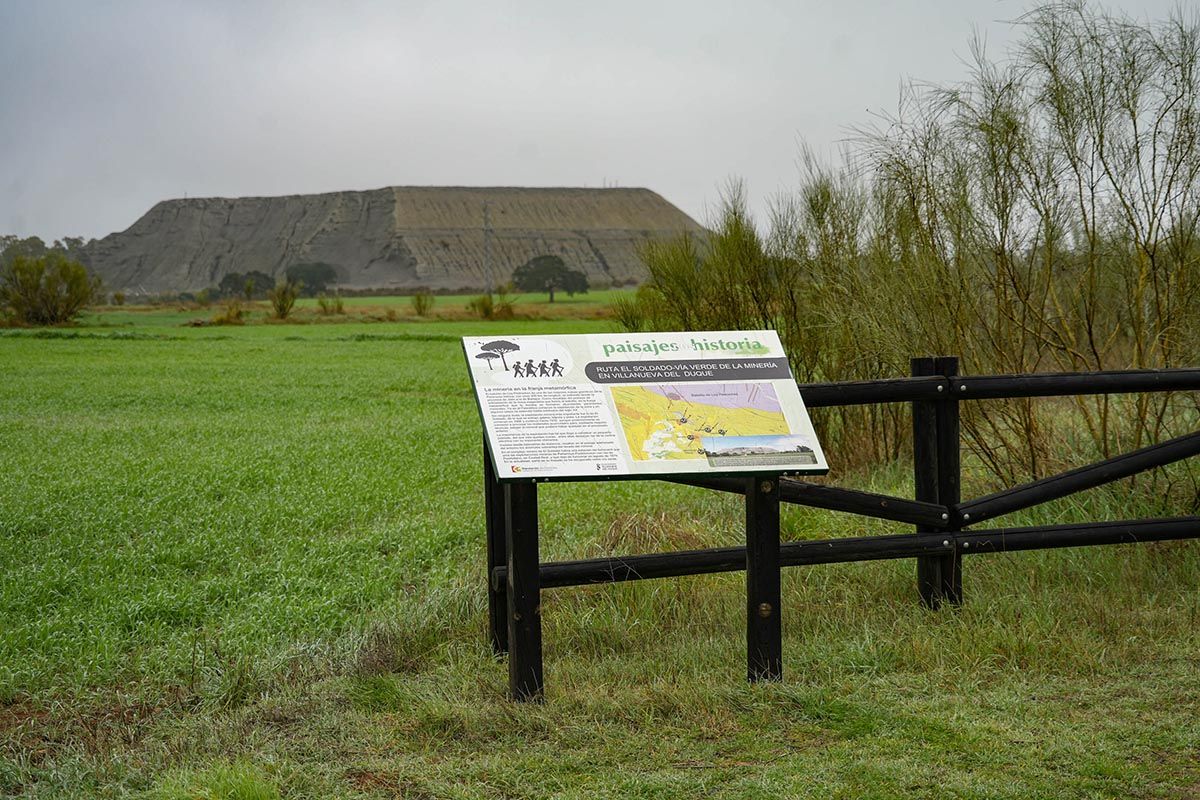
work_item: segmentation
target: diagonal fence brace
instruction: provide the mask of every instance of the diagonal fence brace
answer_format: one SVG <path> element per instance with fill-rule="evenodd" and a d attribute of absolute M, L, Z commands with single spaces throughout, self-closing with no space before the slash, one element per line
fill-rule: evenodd
<path fill-rule="evenodd" d="M 950 509 L 943 505 L 790 479 L 780 479 L 781 502 L 936 528 L 946 527 L 951 519 Z M 744 493 L 745 481 L 734 478 L 666 478 L 674 483 L 739 494 Z"/>
<path fill-rule="evenodd" d="M 1100 462 L 1019 486 L 958 505 L 953 509 L 956 520 L 965 525 L 1038 505 L 1200 454 L 1200 432 L 1196 432 Z"/>

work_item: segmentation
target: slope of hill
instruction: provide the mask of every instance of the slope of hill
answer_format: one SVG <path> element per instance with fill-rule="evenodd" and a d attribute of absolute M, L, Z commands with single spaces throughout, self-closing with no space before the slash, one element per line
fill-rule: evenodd
<path fill-rule="evenodd" d="M 479 288 L 488 284 L 488 261 L 494 282 L 506 282 L 514 269 L 537 255 L 558 254 L 570 268 L 583 270 L 593 282 L 636 279 L 645 276 L 636 251 L 645 241 L 703 228 L 655 192 L 640 188 L 390 187 L 374 190 L 276 197 L 196 198 L 160 202 L 124 232 L 114 233 L 88 246 L 84 259 L 111 289 L 148 292 L 196 290 L 217 284 L 226 273 L 258 270 L 276 276 L 295 263 L 324 262 L 336 267 L 339 285 L 349 288 Z M 490 230 L 485 234 L 485 206 Z"/>

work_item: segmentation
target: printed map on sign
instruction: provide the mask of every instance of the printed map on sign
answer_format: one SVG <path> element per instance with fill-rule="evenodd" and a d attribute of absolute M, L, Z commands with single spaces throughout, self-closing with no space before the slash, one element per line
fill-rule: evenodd
<path fill-rule="evenodd" d="M 612 387 L 611 392 L 631 456 L 638 461 L 706 458 L 714 440 L 720 437 L 738 437 L 738 441 L 746 441 L 745 437 L 773 438 L 791 433 L 774 388 L 770 383 L 721 383 L 717 384 L 654 384 Z"/>

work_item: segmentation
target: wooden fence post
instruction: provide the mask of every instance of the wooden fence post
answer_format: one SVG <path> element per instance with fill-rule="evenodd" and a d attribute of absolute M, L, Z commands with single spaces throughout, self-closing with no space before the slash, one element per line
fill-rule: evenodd
<path fill-rule="evenodd" d="M 532 482 L 504 484 L 507 552 L 507 622 L 509 653 L 509 689 L 512 699 L 520 701 L 540 701 L 543 696 L 543 678 L 538 529 L 537 486 Z"/>
<path fill-rule="evenodd" d="M 939 503 L 938 452 L 938 424 L 937 401 L 919 400 L 912 403 L 914 473 L 914 500 L 935 503 Z M 939 556 L 922 556 L 917 558 L 917 577 L 918 589 L 922 602 L 930 608 L 937 608 L 941 604 L 943 581 L 942 575 L 943 559 Z M 913 376 L 928 376 L 937 374 L 936 360 L 930 356 L 911 359 L 911 371 Z M 918 525 L 915 532 L 919 534 L 932 534 L 937 531 L 930 527 Z"/>
<path fill-rule="evenodd" d="M 949 508 L 961 503 L 961 460 L 959 398 L 951 389 L 952 381 L 948 381 L 948 397 L 937 405 L 937 454 L 938 502 Z M 961 530 L 961 524 L 955 523 L 946 531 L 950 540 L 956 544 L 952 552 L 940 557 L 941 601 L 957 605 L 962 603 L 962 555 L 955 534 Z M 959 359 L 953 356 L 935 358 L 935 373 L 951 378 L 958 376 Z"/>
<path fill-rule="evenodd" d="M 782 680 L 780 540 L 780 493 L 778 476 L 748 478 L 745 495 L 746 515 L 747 655 L 748 680 L 752 682 Z"/>
<path fill-rule="evenodd" d="M 508 652 L 507 602 L 505 590 L 494 587 L 492 575 L 495 568 L 507 565 L 507 554 L 504 491 L 497 478 L 488 446 L 485 440 L 483 447 L 483 468 L 487 558 L 488 633 L 493 652 L 498 655 Z"/>
<path fill-rule="evenodd" d="M 947 397 L 941 400 L 922 400 L 913 402 L 914 489 L 916 500 L 952 506 L 960 501 L 960 436 L 958 397 Z M 956 545 L 944 555 L 921 556 L 917 558 L 918 589 L 922 600 L 928 607 L 936 609 L 944 603 L 959 604 L 962 597 L 961 572 L 961 554 L 957 546 L 956 526 L 941 531 L 925 526 L 917 526 L 916 533 L 942 536 Z M 912 358 L 912 375 L 917 376 L 942 375 L 948 377 L 956 376 L 958 371 L 958 357 Z M 945 391 L 950 391 L 949 380 Z"/>

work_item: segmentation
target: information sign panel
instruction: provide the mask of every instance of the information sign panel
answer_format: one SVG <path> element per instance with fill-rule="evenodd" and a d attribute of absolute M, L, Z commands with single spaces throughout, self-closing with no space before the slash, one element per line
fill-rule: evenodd
<path fill-rule="evenodd" d="M 823 474 L 829 470 L 775 331 L 734 331 L 722 332 L 464 337 L 463 344 L 490 450 L 499 480 L 552 480 L 766 473 Z"/>

